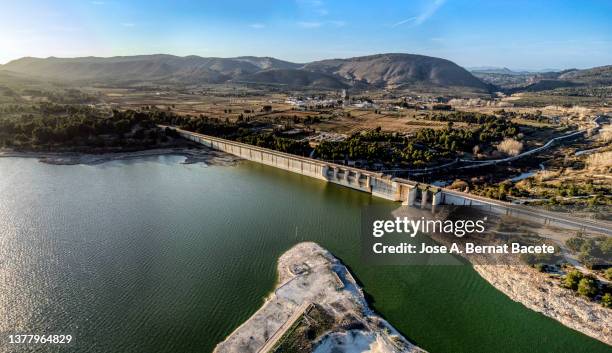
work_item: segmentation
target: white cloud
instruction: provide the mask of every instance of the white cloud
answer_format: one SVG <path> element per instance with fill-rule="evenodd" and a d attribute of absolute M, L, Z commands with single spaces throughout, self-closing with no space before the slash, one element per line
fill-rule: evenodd
<path fill-rule="evenodd" d="M 346 26 L 346 22 L 344 21 L 339 20 L 335 20 L 333 21 L 329 21 L 329 25 L 330 24 L 337 27 L 342 27 Z"/>
<path fill-rule="evenodd" d="M 318 28 L 326 26 L 333 26 L 337 28 L 343 27 L 347 25 L 347 22 L 346 22 L 342 20 L 329 20 L 331 21 L 326 21 L 322 22 L 318 21 L 301 21 L 296 23 L 299 27 L 303 28 L 310 29 Z"/>
<path fill-rule="evenodd" d="M 320 22 L 309 22 L 299 21 L 301 22 L 297 22 L 297 25 L 303 28 L 318 28 L 322 26 L 322 23 Z"/>
<path fill-rule="evenodd" d="M 265 24 L 259 23 L 253 23 L 248 26 L 254 29 L 262 29 L 266 27 Z"/>
<path fill-rule="evenodd" d="M 411 17 L 393 24 L 391 27 L 395 27 L 409 23 L 413 26 L 419 26 L 425 22 L 435 14 L 440 7 L 444 4 L 445 0 L 434 0 L 418 16 Z"/>

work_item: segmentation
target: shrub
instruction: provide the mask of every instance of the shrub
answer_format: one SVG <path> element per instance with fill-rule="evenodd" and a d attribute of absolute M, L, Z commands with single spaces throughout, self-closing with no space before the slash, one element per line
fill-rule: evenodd
<path fill-rule="evenodd" d="M 584 276 L 581 272 L 577 270 L 573 270 L 566 275 L 564 282 L 565 286 L 573 290 L 577 290 L 579 283 Z"/>
<path fill-rule="evenodd" d="M 595 241 L 591 239 L 586 239 L 583 243 L 580 248 L 580 250 L 581 254 L 595 257 L 598 255 L 599 249 Z"/>
<path fill-rule="evenodd" d="M 499 151 L 511 156 L 514 156 L 519 155 L 523 148 L 523 143 L 511 138 L 505 138 L 502 142 L 501 141 L 497 147 Z"/>
<path fill-rule="evenodd" d="M 599 262 L 596 258 L 585 253 L 581 253 L 578 257 L 578 259 L 585 267 L 589 269 L 593 269 L 595 265 Z"/>
<path fill-rule="evenodd" d="M 573 237 L 567 240 L 566 241 L 565 243 L 568 248 L 573 251 L 576 252 L 580 251 L 581 248 L 585 240 L 581 237 L 577 236 L 578 237 Z"/>
<path fill-rule="evenodd" d="M 612 281 L 612 267 L 611 267 L 607 269 L 606 270 L 604 273 L 604 277 L 607 278 L 607 279 Z"/>
<path fill-rule="evenodd" d="M 612 237 L 606 237 L 606 239 L 601 242 L 599 246 L 601 252 L 604 257 L 608 258 L 608 259 L 612 257 Z"/>
<path fill-rule="evenodd" d="M 605 307 L 608 308 L 612 308 L 612 296 L 610 293 L 606 293 L 602 298 L 601 300 L 601 304 Z"/>
<path fill-rule="evenodd" d="M 597 294 L 598 290 L 597 284 L 594 278 L 590 277 L 585 277 L 580 280 L 580 281 L 578 285 L 577 292 L 581 295 L 591 298 L 595 296 Z"/>

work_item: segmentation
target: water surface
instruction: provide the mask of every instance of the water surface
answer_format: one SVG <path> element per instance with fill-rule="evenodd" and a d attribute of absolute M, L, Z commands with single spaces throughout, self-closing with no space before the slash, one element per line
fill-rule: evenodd
<path fill-rule="evenodd" d="M 483 280 L 468 266 L 436 267 L 417 266 L 371 267 L 360 261 L 359 231 L 361 207 L 374 204 L 393 209 L 397 204 L 377 199 L 366 194 L 250 162 L 231 167 L 180 164 L 182 157 L 165 156 L 132 161 L 117 161 L 94 166 L 58 166 L 42 164 L 32 159 L 0 159 L 0 352 L 15 351 L 6 344 L 8 333 L 73 334 L 75 344 L 69 347 L 29 346 L 16 351 L 105 352 L 207 352 L 258 309 L 276 282 L 276 258 L 298 241 L 315 240 L 333 252 L 350 267 L 373 300 L 373 307 L 409 338 L 431 352 L 610 352 L 609 347 L 563 326 L 508 299 Z"/>

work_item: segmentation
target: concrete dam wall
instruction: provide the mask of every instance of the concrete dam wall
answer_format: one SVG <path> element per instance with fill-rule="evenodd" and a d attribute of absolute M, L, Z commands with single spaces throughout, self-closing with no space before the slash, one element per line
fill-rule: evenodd
<path fill-rule="evenodd" d="M 405 183 L 398 183 L 388 176 L 382 174 L 308 158 L 232 141 L 206 135 L 199 134 L 179 129 L 175 129 L 182 137 L 216 150 L 220 150 L 245 159 L 293 172 L 369 193 L 379 197 L 394 201 L 402 201 L 407 199 L 409 190 L 416 187 L 416 183 L 412 185 Z"/>
<path fill-rule="evenodd" d="M 612 226 L 607 222 L 576 218 L 566 215 L 509 203 L 453 190 L 438 187 L 401 178 L 394 178 L 388 175 L 290 154 L 211 136 L 196 133 L 172 127 L 168 127 L 173 129 L 182 137 L 216 150 L 222 151 L 245 159 L 340 185 L 364 192 L 370 193 L 374 196 L 398 202 L 408 206 L 418 205 L 422 208 L 433 208 L 437 205 L 449 205 L 472 206 L 481 208 L 485 211 L 511 216 L 543 224 L 572 230 L 591 231 L 612 235 Z"/>

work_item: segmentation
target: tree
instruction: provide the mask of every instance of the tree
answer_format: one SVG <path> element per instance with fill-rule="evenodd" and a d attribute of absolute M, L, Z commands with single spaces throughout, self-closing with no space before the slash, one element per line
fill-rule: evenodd
<path fill-rule="evenodd" d="M 608 308 L 612 308 L 612 295 L 609 293 L 605 293 L 601 300 L 601 304 L 605 307 Z"/>
<path fill-rule="evenodd" d="M 600 246 L 600 250 L 603 256 L 607 258 L 611 258 L 612 256 L 612 237 L 606 237 L 606 239 L 601 242 Z"/>
<path fill-rule="evenodd" d="M 46 143 L 50 141 L 52 137 L 52 132 L 50 128 L 44 126 L 42 127 L 37 127 L 32 131 L 32 135 L 35 140 L 40 143 Z"/>
<path fill-rule="evenodd" d="M 591 277 L 584 277 L 579 282 L 577 290 L 579 294 L 590 298 L 594 297 L 597 294 L 598 290 L 597 284 L 595 280 Z"/>
<path fill-rule="evenodd" d="M 581 272 L 577 270 L 573 270 L 566 275 L 564 282 L 565 286 L 573 290 L 577 290 L 579 283 L 583 278 L 584 277 L 582 273 Z"/>
<path fill-rule="evenodd" d="M 612 267 L 611 267 L 607 269 L 606 270 L 604 273 L 604 277 L 608 279 L 608 280 L 612 280 Z"/>
<path fill-rule="evenodd" d="M 579 252 L 581 248 L 584 243 L 584 238 L 580 237 L 581 236 L 577 236 L 569 239 L 565 241 L 566 246 L 571 250 L 575 252 Z"/>

